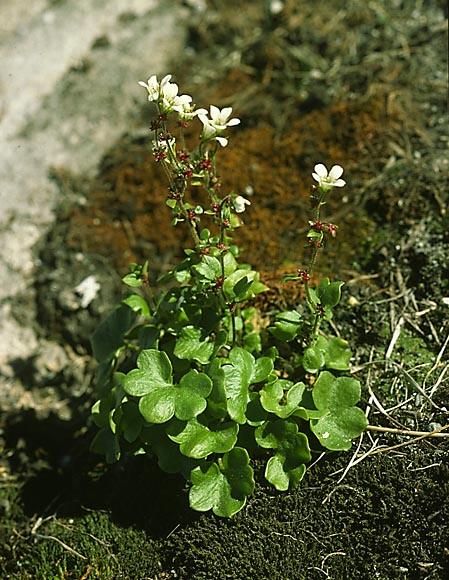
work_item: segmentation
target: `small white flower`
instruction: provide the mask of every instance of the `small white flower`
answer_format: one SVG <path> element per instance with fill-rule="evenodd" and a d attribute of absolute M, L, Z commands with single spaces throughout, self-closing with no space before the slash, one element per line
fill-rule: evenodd
<path fill-rule="evenodd" d="M 148 100 L 157 103 L 162 114 L 167 114 L 175 111 L 179 113 L 184 111 L 190 108 L 192 99 L 189 95 L 178 95 L 178 84 L 170 82 L 172 75 L 166 75 L 159 83 L 156 75 L 151 76 L 146 83 L 140 80 L 138 84 L 144 87 L 148 90 Z"/>
<path fill-rule="evenodd" d="M 169 83 L 172 75 L 167 75 L 163 78 L 161 82 L 159 83 L 156 75 L 152 75 L 148 80 L 146 84 L 144 81 L 139 81 L 138 84 L 144 87 L 148 90 L 149 95 L 148 96 L 148 100 L 151 102 L 157 102 L 161 95 L 161 87 L 168 83 Z"/>
<path fill-rule="evenodd" d="M 226 129 L 228 127 L 234 126 L 240 124 L 240 119 L 236 118 L 229 119 L 233 109 L 230 107 L 223 108 L 222 110 L 212 104 L 210 107 L 210 119 L 207 115 L 207 111 L 204 109 L 199 109 L 197 112 L 199 118 L 203 124 L 203 130 L 200 138 L 204 141 L 217 140 L 223 147 L 227 145 L 228 141 L 222 134 Z"/>
<path fill-rule="evenodd" d="M 166 151 L 169 149 L 173 149 L 175 144 L 176 140 L 175 138 L 165 139 L 160 139 L 158 138 L 157 140 L 153 140 L 153 150 L 159 150 Z"/>
<path fill-rule="evenodd" d="M 191 102 L 192 98 L 187 95 L 184 95 L 179 98 L 178 104 L 174 106 L 174 109 L 178 114 L 179 119 L 184 122 L 188 122 L 192 120 L 197 115 L 199 110 L 195 110 Z M 186 96 L 189 99 L 185 99 Z"/>
<path fill-rule="evenodd" d="M 342 187 L 347 183 L 342 179 L 340 179 L 344 171 L 342 167 L 338 165 L 334 165 L 328 173 L 326 166 L 322 164 L 317 164 L 314 168 L 314 173 L 312 173 L 312 176 L 322 189 L 329 189 L 333 187 Z"/>
<path fill-rule="evenodd" d="M 247 205 L 251 205 L 251 202 L 247 199 L 242 196 L 239 195 L 234 198 L 233 199 L 233 205 L 236 212 L 237 213 L 242 213 L 244 212 L 246 208 L 245 206 Z"/>

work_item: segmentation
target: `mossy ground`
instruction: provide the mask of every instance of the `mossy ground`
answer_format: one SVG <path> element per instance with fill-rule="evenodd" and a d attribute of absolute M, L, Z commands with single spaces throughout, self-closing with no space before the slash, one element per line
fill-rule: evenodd
<path fill-rule="evenodd" d="M 449 268 L 447 126 L 445 63 L 447 43 L 443 3 L 414 1 L 286 2 L 282 14 L 271 15 L 267 4 L 253 0 L 242 18 L 239 2 L 210 2 L 207 10 L 192 17 L 189 54 L 171 70 L 184 91 L 195 95 L 198 104 L 232 105 L 243 122 L 220 157 L 225 189 L 253 192 L 252 203 L 236 241 L 245 248 L 245 256 L 274 286 L 267 299 L 270 308 L 296 302 L 302 292 L 277 283 L 279 271 L 302 266 L 311 169 L 316 162 L 343 164 L 348 182 L 344 199 L 330 199 L 327 218 L 340 226 L 338 237 L 327 247 L 319 271 L 347 282 L 331 329 L 349 340 L 354 352 L 354 373 L 363 385 L 363 405 L 373 426 L 425 432 L 448 423 L 449 384 L 448 361 Z M 79 396 L 70 395 L 75 380 L 65 377 L 58 387 L 70 403 L 71 419 L 63 421 L 51 408 L 45 416 L 19 410 L 1 418 L 0 513 L 0 576 L 17 580 L 84 580 L 94 578 L 124 580 L 318 579 L 443 580 L 449 576 L 449 440 L 367 431 L 356 453 L 361 460 L 348 469 L 353 454 L 328 454 L 312 465 L 298 490 L 280 494 L 263 483 L 263 475 L 256 465 L 258 484 L 245 509 L 230 520 L 189 511 L 185 482 L 160 472 L 150 460 L 139 457 L 109 468 L 87 450 L 92 433 L 86 425 L 92 394 L 88 388 Z M 36 286 L 44 336 L 66 342 L 88 358 L 88 334 L 104 313 L 93 310 L 88 317 L 66 316 L 55 297 L 81 252 L 102 274 L 109 302 L 120 293 L 119 278 L 130 261 L 150 259 L 152 277 L 171 267 L 185 238 L 182 229 L 169 229 L 165 183 L 151 157 L 149 135 L 140 130 L 150 119 L 147 105 L 134 129 L 111 149 L 94 183 L 81 183 L 62 173 L 54 175 L 63 190 L 84 190 L 86 203 L 61 206 L 59 223 L 49 235 L 41 254 L 44 266 Z"/>

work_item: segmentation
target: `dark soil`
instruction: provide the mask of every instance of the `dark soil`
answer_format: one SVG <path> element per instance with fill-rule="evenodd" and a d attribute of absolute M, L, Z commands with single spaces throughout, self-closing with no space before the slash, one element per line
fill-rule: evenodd
<path fill-rule="evenodd" d="M 280 494 L 266 484 L 256 465 L 257 489 L 242 511 L 229 520 L 189 511 L 185 482 L 161 472 L 149 459 L 138 457 L 108 468 L 88 450 L 93 434 L 88 411 L 94 399 L 89 336 L 123 291 L 120 280 L 130 262 L 149 260 L 152 280 L 174 264 L 187 237 L 181 229 L 171 229 L 165 204 L 166 184 L 150 154 L 151 140 L 145 129 L 152 115 L 149 105 L 144 106 L 140 124 L 112 147 L 93 182 L 60 173 L 55 176 L 63 192 L 84 192 L 84 204 L 68 200 L 59 209 L 59 221 L 38 250 L 43 266 L 35 287 L 42 337 L 70 347 L 84 366 L 45 379 L 37 378 L 36 361 L 22 361 L 18 371 L 31 389 L 52 389 L 64 403 L 65 415 L 51 402 L 45 410 L 10 411 L 0 419 L 0 506 L 0 577 L 18 580 L 84 580 L 93 578 L 123 580 L 319 579 L 442 580 L 449 577 L 449 439 L 369 430 L 352 453 L 320 455 L 316 450 L 314 462 L 298 490 Z M 252 204 L 236 240 L 244 249 L 245 257 L 272 287 L 259 305 L 271 310 L 297 303 L 302 290 L 278 282 L 283 272 L 298 269 L 303 258 L 311 171 L 315 163 L 343 164 L 348 185 L 343 197 L 331 197 L 326 218 L 339 225 L 338 237 L 327 248 L 318 273 L 345 280 L 343 299 L 331 329 L 348 340 L 355 353 L 352 370 L 363 385 L 363 404 L 372 426 L 426 433 L 449 424 L 449 235 L 447 225 L 449 190 L 447 84 L 447 8 L 442 1 L 286 1 L 280 14 L 269 13 L 269 3 L 249 1 L 243 18 L 240 2 L 209 1 L 207 11 L 192 13 L 189 50 L 171 70 L 185 93 L 193 94 L 199 106 L 232 106 L 242 122 L 219 157 L 224 189 L 251 193 Z M 102 285 L 100 298 L 87 309 L 71 309 L 68 293 L 81 269 L 85 276 L 96 273 Z"/>

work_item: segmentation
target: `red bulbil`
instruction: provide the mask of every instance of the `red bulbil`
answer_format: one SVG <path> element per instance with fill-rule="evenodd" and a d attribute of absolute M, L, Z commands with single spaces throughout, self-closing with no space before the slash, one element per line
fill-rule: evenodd
<path fill-rule="evenodd" d="M 199 170 L 210 171 L 212 167 L 212 164 L 209 158 L 206 158 L 199 162 L 198 167 Z"/>
<path fill-rule="evenodd" d="M 157 150 L 154 154 L 154 155 L 156 162 L 159 162 L 167 158 L 167 153 L 163 150 Z"/>

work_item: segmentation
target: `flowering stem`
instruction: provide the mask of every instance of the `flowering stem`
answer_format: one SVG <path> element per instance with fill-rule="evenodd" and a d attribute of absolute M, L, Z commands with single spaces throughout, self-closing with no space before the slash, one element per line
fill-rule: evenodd
<path fill-rule="evenodd" d="M 322 313 L 316 301 L 312 298 L 309 283 L 316 261 L 320 245 L 312 239 L 313 245 L 312 244 L 311 256 L 308 267 L 303 278 L 306 295 L 306 300 L 310 308 L 314 315 L 311 337 L 312 337 L 317 335 L 322 318 Z M 318 200 L 314 199 L 314 207 L 313 224 L 321 224 L 321 208 L 325 203 L 324 199 L 328 190 L 323 187 L 319 187 L 320 194 Z"/>

